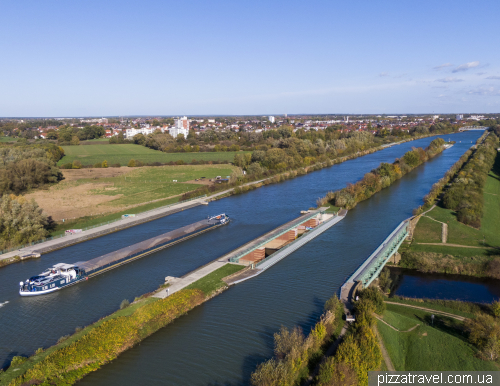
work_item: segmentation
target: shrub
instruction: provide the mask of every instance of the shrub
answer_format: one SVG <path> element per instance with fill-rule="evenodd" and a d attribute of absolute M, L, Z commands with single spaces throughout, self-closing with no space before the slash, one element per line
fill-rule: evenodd
<path fill-rule="evenodd" d="M 131 167 L 135 167 L 136 165 L 136 163 L 134 159 L 131 159 L 128 163 L 128 165 L 126 166 Z"/>
<path fill-rule="evenodd" d="M 106 160 L 105 159 L 102 163 L 102 168 L 108 168 L 108 164 Z"/>
<path fill-rule="evenodd" d="M 102 164 L 98 162 L 99 163 L 95 163 L 93 167 L 96 168 L 101 168 L 102 166 Z"/>
<path fill-rule="evenodd" d="M 500 317 L 500 301 L 496 301 L 492 303 L 491 308 L 493 315 L 497 317 Z"/>
<path fill-rule="evenodd" d="M 64 335 L 66 336 L 62 336 L 58 339 L 57 344 L 59 344 L 65 341 L 71 336 L 68 335 Z"/>
<path fill-rule="evenodd" d="M 121 164 L 119 163 L 114 163 L 116 164 L 112 164 L 111 167 L 116 168 L 120 168 L 121 166 Z"/>
<path fill-rule="evenodd" d="M 19 366 L 20 365 L 27 361 L 28 359 L 27 357 L 19 356 L 14 356 L 12 359 L 11 363 L 11 367 Z"/>
<path fill-rule="evenodd" d="M 103 321 L 77 340 L 64 347 L 58 347 L 31 368 L 10 383 L 14 386 L 19 386 L 36 379 L 39 384 L 73 384 L 84 376 L 116 358 L 121 353 L 139 342 L 176 318 L 202 303 L 206 298 L 200 290 L 182 290 L 165 299 L 160 299 L 136 309 L 131 315 L 114 317 Z"/>
<path fill-rule="evenodd" d="M 125 299 L 120 303 L 120 309 L 124 309 L 128 307 L 130 304 L 129 300 Z"/>
<path fill-rule="evenodd" d="M 72 164 L 72 168 L 75 169 L 80 169 L 82 168 L 82 164 L 81 161 L 77 160 L 74 160 Z"/>

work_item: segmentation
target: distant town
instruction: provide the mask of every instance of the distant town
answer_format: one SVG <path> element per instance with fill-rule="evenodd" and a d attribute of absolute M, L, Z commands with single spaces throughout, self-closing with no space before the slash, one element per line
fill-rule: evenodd
<path fill-rule="evenodd" d="M 276 130 L 283 126 L 291 129 L 295 132 L 299 130 L 313 130 L 317 131 L 333 128 L 341 132 L 364 131 L 383 136 L 400 132 L 409 132 L 413 128 L 420 125 L 429 125 L 440 123 L 460 127 L 464 126 L 485 125 L 487 120 L 499 119 L 500 115 L 496 114 L 475 115 L 471 114 L 441 115 L 356 115 L 348 116 L 326 115 L 322 116 L 304 115 L 289 115 L 285 114 L 276 116 L 208 117 L 168 117 L 154 116 L 150 117 L 66 118 L 30 118 L 18 119 L 0 118 L 0 130 L 3 130 L 4 136 L 55 140 L 59 138 L 58 132 L 61 127 L 81 129 L 91 126 L 98 126 L 104 129 L 103 133 L 99 137 L 109 138 L 120 137 L 131 141 L 137 134 L 148 135 L 156 132 L 167 133 L 176 138 L 181 135 L 187 138 L 190 131 L 197 135 L 206 131 L 262 133 L 271 130 Z"/>

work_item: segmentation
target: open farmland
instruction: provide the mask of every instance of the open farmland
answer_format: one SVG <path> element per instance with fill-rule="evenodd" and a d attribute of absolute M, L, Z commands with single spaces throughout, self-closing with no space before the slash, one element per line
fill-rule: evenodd
<path fill-rule="evenodd" d="M 165 153 L 134 144 L 116 144 L 112 145 L 106 144 L 97 144 L 95 145 L 63 146 L 66 155 L 58 162 L 59 166 L 64 164 L 71 163 L 75 160 L 80 160 L 83 165 L 93 165 L 97 163 L 102 163 L 105 159 L 109 165 L 120 163 L 123 166 L 127 166 L 128 162 L 132 159 L 141 161 L 145 163 L 151 163 L 158 162 L 162 163 L 175 162 L 180 160 L 190 164 L 192 160 L 215 161 L 233 161 L 236 152 L 211 152 L 189 153 Z"/>
<path fill-rule="evenodd" d="M 237 168 L 231 165 L 177 165 L 173 166 L 146 167 L 138 168 L 75 169 L 62 170 L 66 179 L 46 190 L 42 190 L 26 195 L 28 199 L 34 198 L 43 210 L 55 220 L 70 219 L 85 217 L 95 217 L 118 212 L 149 203 L 156 203 L 161 206 L 177 201 L 181 194 L 197 189 L 202 181 L 193 181 L 205 176 L 207 180 L 220 176 L 225 177 L 231 175 Z"/>

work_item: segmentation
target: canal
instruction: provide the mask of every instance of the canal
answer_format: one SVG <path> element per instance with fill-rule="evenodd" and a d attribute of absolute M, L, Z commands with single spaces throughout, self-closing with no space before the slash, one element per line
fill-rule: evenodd
<path fill-rule="evenodd" d="M 16 264 L 0 269 L 0 303 L 9 301 L 0 311 L 0 365 L 6 366 L 14 355 L 28 355 L 38 348 L 54 344 L 60 336 L 72 333 L 77 326 L 87 325 L 116 310 L 123 299 L 131 300 L 158 287 L 166 276 L 180 276 L 208 262 L 298 216 L 300 211 L 314 205 L 315 201 L 329 190 L 341 189 L 349 182 L 355 182 L 382 162 L 391 162 L 414 146 L 427 146 L 433 137 L 396 146 L 294 179 L 198 207 L 126 230 L 45 255 L 40 259 Z M 191 312 L 121 356 L 118 360 L 92 375 L 82 382 L 134 385 L 138 383 L 179 385 L 216 383 L 243 384 L 258 362 L 272 355 L 272 335 L 282 325 L 300 324 L 306 331 L 316 320 L 326 299 L 338 290 L 343 281 L 377 246 L 401 220 L 408 217 L 430 188 L 482 133 L 480 131 L 442 136 L 447 140 L 456 140 L 457 144 L 356 208 L 340 223 L 259 277 L 233 288 Z M 219 212 L 227 212 L 234 220 L 229 226 L 220 228 L 70 288 L 42 297 L 22 298 L 17 294 L 18 282 L 57 262 L 70 263 L 89 259 L 185 225 Z"/>

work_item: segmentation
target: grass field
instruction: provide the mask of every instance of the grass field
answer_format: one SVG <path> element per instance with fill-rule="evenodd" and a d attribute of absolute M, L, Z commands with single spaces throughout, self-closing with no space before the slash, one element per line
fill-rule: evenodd
<path fill-rule="evenodd" d="M 64 227 L 59 226 L 57 232 L 71 228 L 70 223 L 76 228 L 82 228 L 119 218 L 121 214 L 134 213 L 177 202 L 182 194 L 196 189 L 203 185 L 188 182 L 200 178 L 213 179 L 217 176 L 230 176 L 237 168 L 229 164 L 220 165 L 185 165 L 150 167 L 135 168 L 75 169 L 63 171 L 66 179 L 46 190 L 37 190 L 25 196 L 29 199 L 34 199 L 44 211 L 56 221 L 65 220 Z M 143 208 L 147 203 L 147 209 Z"/>
<path fill-rule="evenodd" d="M 438 206 L 425 215 L 439 221 L 448 224 L 448 244 L 455 244 L 479 247 L 483 247 L 480 249 L 449 247 L 444 244 L 441 246 L 418 245 L 418 243 L 441 243 L 441 224 L 423 216 L 419 221 L 415 230 L 414 237 L 414 241 L 409 250 L 414 251 L 436 252 L 467 257 L 481 254 L 486 255 L 496 254 L 500 256 L 500 250 L 493 252 L 488 247 L 500 248 L 500 155 L 497 155 L 495 165 L 492 171 L 490 171 L 484 190 L 484 213 L 481 224 L 481 229 L 476 229 L 461 223 L 457 221 L 455 212 L 451 210 Z"/>
<path fill-rule="evenodd" d="M 409 332 L 397 332 L 378 320 L 377 326 L 386 348 L 397 371 L 482 371 L 494 371 L 498 370 L 497 366 L 491 362 L 484 361 L 476 357 L 476 349 L 468 343 L 463 333 L 462 323 L 454 319 L 436 315 L 432 326 L 429 312 L 388 304 L 382 319 L 401 331 L 405 331 L 419 324 L 415 329 Z"/>
<path fill-rule="evenodd" d="M 119 163 L 123 166 L 127 166 L 128 162 L 132 159 L 139 160 L 145 163 L 151 163 L 155 162 L 166 163 L 181 160 L 189 164 L 192 160 L 217 161 L 227 161 L 232 162 L 236 152 L 212 152 L 190 153 L 165 153 L 139 145 L 133 144 L 121 144 L 107 145 L 98 144 L 94 145 L 64 146 L 65 156 L 57 163 L 60 165 L 71 163 L 75 160 L 80 160 L 83 165 L 93 165 L 97 163 L 102 163 L 105 159 L 109 165 Z"/>
<path fill-rule="evenodd" d="M 226 286 L 226 285 L 221 279 L 225 277 L 235 273 L 246 267 L 234 264 L 227 264 L 202 278 L 190 285 L 185 288 L 188 289 L 199 289 L 203 291 L 205 295 L 209 295 L 215 291 Z"/>
<path fill-rule="evenodd" d="M 0 138 L 0 142 L 15 142 L 18 140 L 15 138 L 3 136 L 1 137 Z"/>

